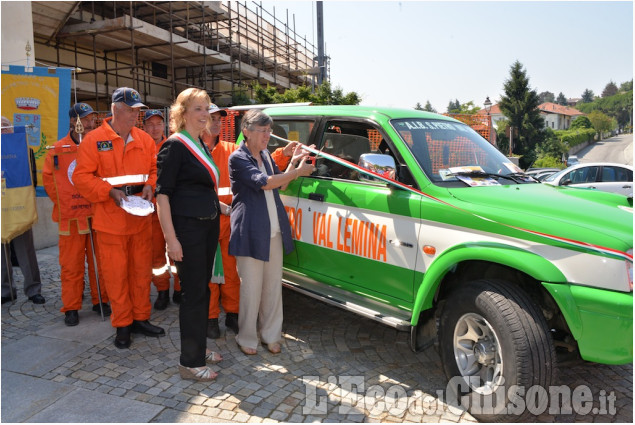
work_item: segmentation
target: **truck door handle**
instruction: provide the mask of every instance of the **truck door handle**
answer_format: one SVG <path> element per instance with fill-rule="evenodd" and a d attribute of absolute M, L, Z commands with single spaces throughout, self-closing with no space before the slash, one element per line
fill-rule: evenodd
<path fill-rule="evenodd" d="M 626 186 L 622 186 L 622 188 L 631 188 L 631 185 L 624 185 Z"/>
<path fill-rule="evenodd" d="M 311 200 L 322 202 L 324 202 L 324 195 L 322 194 L 314 193 L 310 193 L 307 197 Z"/>

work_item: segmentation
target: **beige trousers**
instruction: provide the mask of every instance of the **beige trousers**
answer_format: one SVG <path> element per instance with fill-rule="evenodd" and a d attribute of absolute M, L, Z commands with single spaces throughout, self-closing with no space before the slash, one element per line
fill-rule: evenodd
<path fill-rule="evenodd" d="M 278 232 L 270 241 L 270 250 L 269 261 L 262 261 L 250 257 L 236 256 L 237 269 L 240 277 L 239 326 L 239 333 L 236 337 L 237 343 L 243 347 L 256 349 L 258 344 L 258 332 L 260 332 L 262 342 L 266 344 L 280 341 L 281 337 L 283 317 L 282 296 L 282 274 L 283 252 L 281 232 Z"/>

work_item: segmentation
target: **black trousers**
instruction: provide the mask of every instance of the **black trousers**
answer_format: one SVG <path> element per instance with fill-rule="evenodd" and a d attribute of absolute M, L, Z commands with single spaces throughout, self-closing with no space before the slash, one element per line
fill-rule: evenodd
<path fill-rule="evenodd" d="M 182 291 L 182 298 L 179 311 L 181 346 L 180 364 L 187 367 L 200 367 L 205 365 L 206 335 L 210 295 L 209 284 L 212 274 L 213 261 L 218 244 L 219 230 L 219 216 L 212 220 L 201 220 L 197 218 L 180 216 L 172 216 L 176 235 L 182 247 L 183 253 L 183 260 L 175 263 L 180 280 Z"/>

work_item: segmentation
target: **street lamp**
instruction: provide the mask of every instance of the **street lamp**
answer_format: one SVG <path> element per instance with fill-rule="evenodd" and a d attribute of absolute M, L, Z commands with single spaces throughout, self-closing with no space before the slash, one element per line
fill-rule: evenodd
<path fill-rule="evenodd" d="M 485 101 L 484 102 L 484 106 L 487 113 L 488 123 L 488 140 L 491 144 L 491 135 L 492 127 L 490 111 L 491 109 L 492 103 L 489 98 L 489 96 L 487 96 Z"/>

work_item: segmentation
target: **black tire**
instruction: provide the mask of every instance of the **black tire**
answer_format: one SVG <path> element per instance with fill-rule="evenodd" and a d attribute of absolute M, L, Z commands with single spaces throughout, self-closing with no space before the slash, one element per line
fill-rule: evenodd
<path fill-rule="evenodd" d="M 545 320 L 539 307 L 518 287 L 506 281 L 491 279 L 481 279 L 470 282 L 451 293 L 444 306 L 439 325 L 439 347 L 444 369 L 450 383 L 448 387 L 448 403 L 467 410 L 478 420 L 490 422 L 514 422 L 523 420 L 546 405 L 549 401 L 546 395 L 554 380 L 556 360 L 554 346 Z M 546 391 L 527 391 L 536 384 Z M 533 400 L 524 399 L 530 393 L 538 397 Z M 521 387 L 525 393 L 519 394 L 514 386 Z"/>

